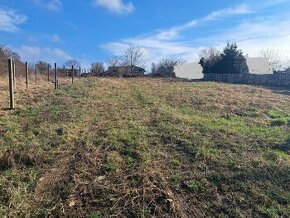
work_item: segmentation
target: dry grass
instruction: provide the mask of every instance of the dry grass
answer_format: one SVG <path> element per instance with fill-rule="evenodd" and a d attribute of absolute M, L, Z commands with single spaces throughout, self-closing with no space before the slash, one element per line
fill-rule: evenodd
<path fill-rule="evenodd" d="M 1 109 L 0 126 L 0 216 L 19 217 L 214 217 L 290 217 L 290 155 L 290 138 L 288 121 L 290 120 L 290 97 L 276 93 L 269 89 L 247 86 L 210 83 L 192 83 L 155 79 L 112 79 L 108 78 L 96 79 L 79 79 L 72 87 L 68 81 L 64 81 L 59 91 L 53 91 L 53 85 L 43 81 L 37 86 L 32 86 L 29 92 L 25 91 L 25 86 L 20 83 L 17 92 L 17 110 L 11 112 Z M 1 105 L 6 102 L 2 94 Z M 288 120 L 279 123 L 272 120 Z"/>
<path fill-rule="evenodd" d="M 17 77 L 16 88 L 14 89 L 15 95 L 15 103 L 18 108 L 24 107 L 30 104 L 32 100 L 37 101 L 38 97 L 44 97 L 46 92 L 48 95 L 52 93 L 54 89 L 54 83 L 52 80 L 53 75 L 52 74 L 50 82 L 47 82 L 47 75 L 38 75 L 36 79 L 35 79 L 34 75 L 29 74 L 29 83 L 28 87 L 29 91 L 27 91 L 25 78 L 21 77 Z M 9 89 L 8 76 L 1 76 L 0 81 L 0 115 L 3 115 L 9 113 L 8 109 L 9 107 Z M 72 83 L 70 78 L 59 78 L 59 85 L 61 86 Z"/>

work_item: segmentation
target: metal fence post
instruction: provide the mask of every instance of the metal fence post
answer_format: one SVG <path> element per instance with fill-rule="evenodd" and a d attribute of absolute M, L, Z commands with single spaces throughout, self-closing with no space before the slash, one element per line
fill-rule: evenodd
<path fill-rule="evenodd" d="M 36 66 L 34 70 L 35 76 L 35 84 L 37 84 L 37 70 Z"/>
<path fill-rule="evenodd" d="M 50 65 L 48 63 L 48 70 L 47 68 L 48 72 L 47 71 L 48 74 L 48 83 L 50 80 Z"/>
<path fill-rule="evenodd" d="M 29 63 L 25 62 L 25 73 L 26 77 L 25 75 L 26 79 L 26 89 L 28 89 L 28 64 Z"/>
<path fill-rule="evenodd" d="M 72 64 L 72 85 L 74 82 L 74 66 Z"/>
<path fill-rule="evenodd" d="M 10 108 L 11 110 L 15 109 L 14 98 L 14 86 L 13 82 L 14 84 L 13 76 L 14 78 L 13 73 L 13 63 L 12 59 L 9 59 L 8 62 L 8 66 L 9 82 L 9 86 L 10 102 Z"/>
<path fill-rule="evenodd" d="M 57 74 L 57 65 L 55 62 L 55 70 L 54 68 L 55 72 L 55 89 L 56 91 L 58 87 Z"/>

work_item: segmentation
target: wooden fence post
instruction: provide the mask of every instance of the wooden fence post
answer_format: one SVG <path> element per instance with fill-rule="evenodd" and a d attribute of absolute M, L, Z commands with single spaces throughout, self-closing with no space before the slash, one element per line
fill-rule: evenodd
<path fill-rule="evenodd" d="M 28 64 L 29 63 L 25 62 L 25 68 L 26 82 L 26 89 L 28 89 Z"/>
<path fill-rule="evenodd" d="M 37 70 L 36 66 L 34 70 L 35 76 L 35 84 L 37 84 Z"/>
<path fill-rule="evenodd" d="M 16 88 L 16 71 L 15 62 L 13 58 L 12 60 L 12 64 L 13 78 L 13 84 L 15 90 Z"/>
<path fill-rule="evenodd" d="M 74 66 L 72 64 L 72 85 L 74 82 Z"/>
<path fill-rule="evenodd" d="M 79 66 L 79 71 L 78 74 L 79 72 L 79 77 L 81 77 L 81 66 Z"/>
<path fill-rule="evenodd" d="M 48 75 L 48 83 L 50 80 L 50 65 L 48 63 L 48 73 L 47 71 Z"/>
<path fill-rule="evenodd" d="M 14 86 L 13 82 L 14 84 L 13 75 L 13 63 L 12 59 L 9 59 L 8 62 L 8 66 L 9 82 L 9 86 L 10 102 L 10 108 L 11 110 L 15 109 L 14 98 Z"/>
<path fill-rule="evenodd" d="M 55 72 L 55 89 L 56 91 L 58 87 L 57 74 L 57 65 L 55 62 L 55 70 L 54 68 Z"/>

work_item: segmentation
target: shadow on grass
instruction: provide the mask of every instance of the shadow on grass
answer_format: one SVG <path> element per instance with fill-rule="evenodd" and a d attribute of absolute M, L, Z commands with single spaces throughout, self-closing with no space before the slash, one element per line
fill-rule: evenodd
<path fill-rule="evenodd" d="M 279 144 L 273 147 L 273 149 L 275 149 L 286 153 L 290 155 L 290 137 L 287 141 L 286 139 L 286 142 L 282 144 Z"/>
<path fill-rule="evenodd" d="M 267 86 L 269 87 L 262 87 L 265 88 L 272 90 L 274 93 L 285 95 L 286 95 L 290 96 L 290 85 L 288 88 L 287 86 L 283 87 L 271 87 Z"/>
<path fill-rule="evenodd" d="M 2 107 L 4 108 L 0 108 L 0 110 L 7 111 L 11 111 L 15 110 L 7 107 Z"/>
<path fill-rule="evenodd" d="M 164 78 L 160 77 L 155 77 L 158 78 L 159 78 L 163 80 L 163 82 L 168 82 L 168 83 L 172 82 L 170 83 L 175 82 L 189 82 L 187 83 L 196 82 L 207 82 L 202 79 L 193 79 L 179 78 L 177 77 L 173 78 L 167 77 L 169 78 L 163 77 Z"/>

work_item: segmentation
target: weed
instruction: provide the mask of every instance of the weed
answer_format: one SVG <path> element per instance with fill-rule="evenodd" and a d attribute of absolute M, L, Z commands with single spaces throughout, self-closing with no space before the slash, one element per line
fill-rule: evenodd
<path fill-rule="evenodd" d="M 189 181 L 185 181 L 183 182 L 183 186 L 187 191 L 191 192 L 195 192 L 200 191 L 203 189 L 203 186 L 199 181 L 195 180 L 187 180 Z"/>
<path fill-rule="evenodd" d="M 94 212 L 90 214 L 86 217 L 89 218 L 101 218 L 102 217 L 100 213 L 98 212 Z"/>
<path fill-rule="evenodd" d="M 106 168 L 110 171 L 118 171 L 122 166 L 124 162 L 124 161 L 121 155 L 117 152 L 111 152 L 109 153 L 108 154 L 106 160 Z"/>

